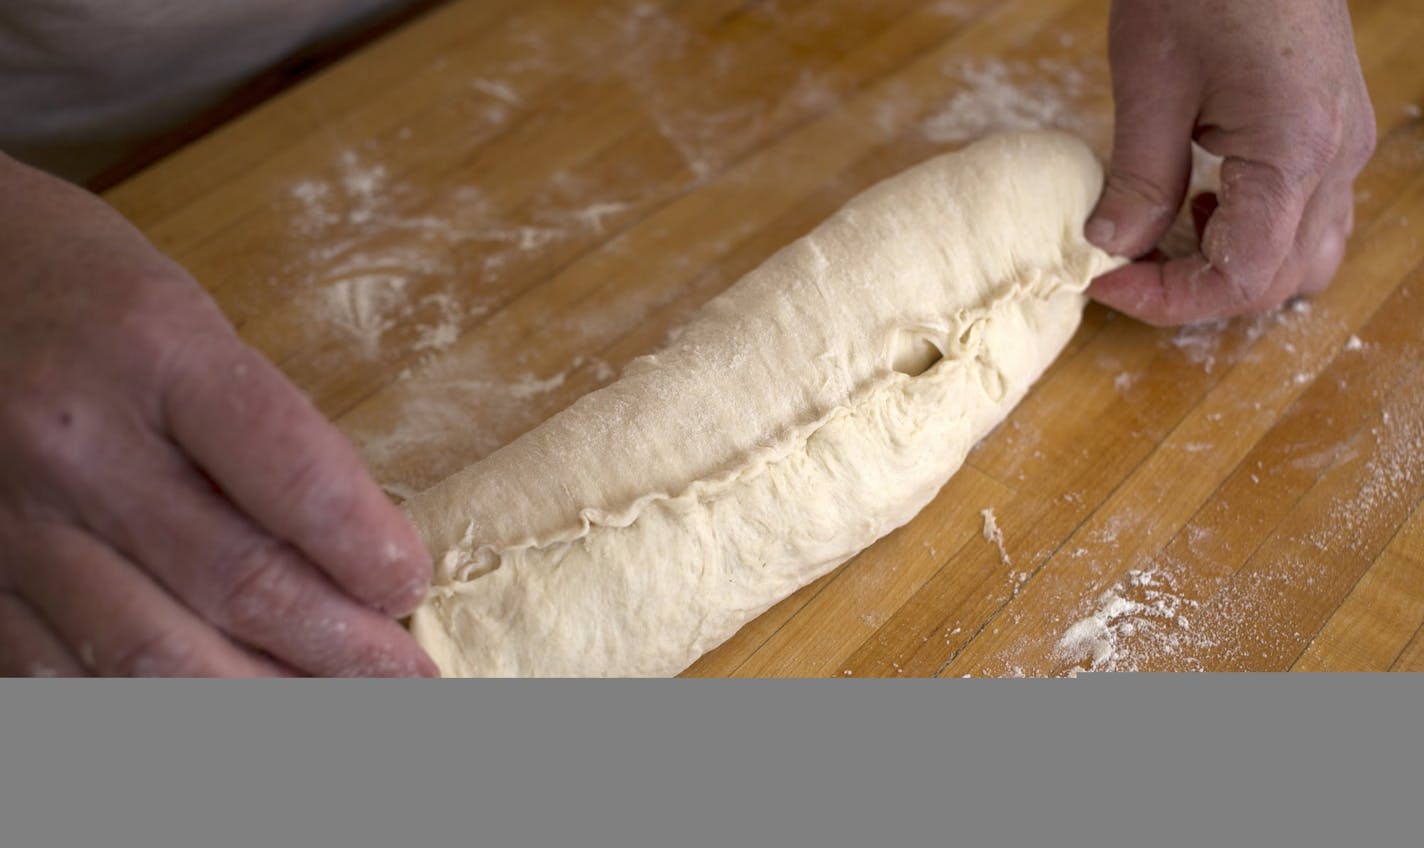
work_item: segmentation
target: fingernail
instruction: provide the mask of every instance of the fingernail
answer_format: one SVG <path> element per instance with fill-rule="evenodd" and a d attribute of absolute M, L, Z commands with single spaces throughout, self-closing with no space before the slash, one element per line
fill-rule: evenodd
<path fill-rule="evenodd" d="M 1108 252 L 1112 252 L 1113 240 L 1116 234 L 1116 226 L 1113 221 L 1105 218 L 1094 218 L 1085 226 L 1085 236 L 1089 242 Z"/>
<path fill-rule="evenodd" d="M 417 538 L 411 544 L 404 546 L 393 544 L 388 548 L 388 564 L 392 566 L 413 564 L 427 578 L 432 573 L 433 563 L 431 555 L 423 543 Z"/>
<path fill-rule="evenodd" d="M 424 602 L 430 587 L 429 579 L 419 578 L 407 584 L 397 591 L 386 601 L 378 606 L 379 610 L 386 615 L 395 616 L 404 616 L 417 608 Z"/>

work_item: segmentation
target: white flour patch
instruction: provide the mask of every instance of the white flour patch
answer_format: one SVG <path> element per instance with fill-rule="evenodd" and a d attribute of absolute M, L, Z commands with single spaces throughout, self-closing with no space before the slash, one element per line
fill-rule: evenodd
<path fill-rule="evenodd" d="M 1115 390 L 1122 394 L 1127 394 L 1133 386 L 1143 378 L 1144 374 L 1141 372 L 1121 372 L 1114 379 L 1114 386 Z"/>
<path fill-rule="evenodd" d="M 871 120 L 883 138 L 889 139 L 897 137 L 917 112 L 921 100 L 911 87 L 896 79 L 885 86 L 884 91 L 876 101 L 871 114 Z"/>
<path fill-rule="evenodd" d="M 1277 334 L 1281 347 L 1289 353 L 1295 353 L 1295 345 L 1291 340 L 1292 334 L 1309 331 L 1312 313 L 1311 304 L 1302 300 L 1295 300 L 1273 312 L 1245 319 L 1210 321 L 1184 326 L 1168 334 L 1158 335 L 1165 345 L 1175 349 L 1191 364 L 1199 367 L 1208 374 L 1212 373 L 1222 357 L 1229 366 L 1250 356 L 1250 347 L 1262 338 L 1281 329 Z"/>
<path fill-rule="evenodd" d="M 1065 60 L 1046 58 L 1035 63 L 1002 61 L 997 59 L 963 60 L 947 65 L 943 72 L 962 83 L 963 88 L 921 123 L 921 134 L 934 144 L 961 144 L 994 132 L 1047 128 L 1067 129 L 1092 139 L 1102 134 L 1101 119 L 1095 111 L 1082 108 L 1083 101 L 1099 92 L 1082 68 Z"/>
<path fill-rule="evenodd" d="M 322 293 L 323 306 L 322 313 L 327 320 L 347 333 L 354 339 L 361 354 L 366 358 L 374 358 L 379 354 L 381 337 L 393 327 L 405 302 L 405 290 L 408 280 L 402 276 L 386 274 L 365 274 L 347 277 L 329 285 Z"/>
<path fill-rule="evenodd" d="M 632 208 L 631 204 L 620 202 L 595 202 L 572 212 L 572 216 L 582 225 L 598 234 L 604 233 L 606 219 L 622 214 Z"/>
<path fill-rule="evenodd" d="M 599 385 L 613 379 L 617 369 L 602 359 L 575 362 L 550 375 L 548 357 L 532 360 L 520 349 L 493 357 L 472 332 L 509 297 L 506 279 L 528 279 L 532 268 L 548 269 L 550 256 L 578 242 L 586 249 L 637 207 L 633 200 L 609 197 L 608 180 L 567 175 L 513 212 L 501 213 L 476 186 L 421 187 L 402 179 L 392 157 L 365 145 L 334 151 L 326 170 L 292 183 L 274 211 L 285 215 L 295 248 L 274 276 L 292 291 L 302 323 L 297 326 L 317 370 L 340 371 L 347 362 L 375 363 L 370 390 L 381 392 L 375 408 L 342 411 L 340 422 L 387 491 L 404 498 L 513 439 L 553 411 L 546 397 L 563 386 L 573 370 L 585 365 Z M 577 328 L 560 328 L 560 334 L 587 336 L 592 344 L 607 344 L 612 331 L 601 316 L 584 313 Z M 485 93 L 502 103 L 518 91 L 486 80 Z M 620 317 L 636 325 L 638 306 L 619 306 Z"/>
<path fill-rule="evenodd" d="M 417 323 L 417 336 L 413 346 L 417 352 L 440 352 L 452 346 L 459 338 L 464 320 L 478 318 L 486 311 L 484 306 L 477 304 L 465 307 L 453 293 L 443 291 L 424 296 L 421 303 L 431 308 L 435 315 L 434 320 Z"/>
<path fill-rule="evenodd" d="M 512 220 L 494 210 L 482 192 L 472 186 L 426 189 L 400 179 L 363 148 L 336 150 L 325 176 L 304 178 L 292 184 L 280 209 L 286 212 L 290 229 L 315 245 L 285 263 L 279 276 L 286 287 L 295 287 L 311 319 L 305 330 L 312 339 L 347 343 L 352 356 L 389 362 L 447 350 L 498 302 L 489 294 L 499 283 L 574 239 L 602 236 L 614 220 L 635 208 L 633 203 L 598 196 L 598 185 L 568 186 L 536 196 L 524 220 Z M 482 88 L 510 95 L 513 90 L 485 79 Z"/>
<path fill-rule="evenodd" d="M 567 372 L 562 372 L 545 379 L 538 379 L 531 375 L 524 375 L 509 383 L 507 389 L 509 396 L 517 400 L 525 400 L 538 395 L 546 394 L 561 387 L 567 380 Z"/>
<path fill-rule="evenodd" d="M 470 81 L 470 87 L 475 90 L 498 100 L 507 105 L 514 106 L 521 104 L 522 100 L 511 84 L 507 81 L 502 79 L 492 79 L 481 77 L 476 77 Z"/>
<path fill-rule="evenodd" d="M 596 356 L 587 357 L 583 355 L 577 355 L 571 362 L 570 369 L 575 370 L 587 367 L 593 379 L 600 386 L 611 381 L 619 373 L 606 360 Z"/>
<path fill-rule="evenodd" d="M 347 341 L 351 355 L 378 360 L 449 348 L 468 324 L 486 310 L 466 287 L 452 283 L 470 276 L 454 254 L 454 248 L 471 239 L 488 213 L 483 195 L 472 187 L 457 187 L 432 196 L 394 178 L 386 165 L 371 161 L 372 155 L 348 148 L 335 152 L 327 176 L 301 179 L 289 187 L 288 219 L 291 230 L 317 245 L 287 261 L 281 271 L 284 282 L 295 287 L 309 321 L 304 330 L 314 340 Z M 399 333 L 402 343 L 386 349 L 396 327 L 413 325 L 414 333 Z"/>
<path fill-rule="evenodd" d="M 364 162 L 355 151 L 347 150 L 338 158 L 341 168 L 341 185 L 350 204 L 347 213 L 353 223 L 362 223 L 368 220 L 378 206 L 382 203 L 388 177 L 387 169 L 383 164 Z"/>
<path fill-rule="evenodd" d="M 1327 520 L 1313 529 L 1308 541 L 1321 550 L 1356 549 L 1367 537 L 1366 531 L 1379 511 L 1410 497 L 1424 480 L 1424 383 L 1416 378 L 1410 380 L 1398 390 L 1366 435 L 1375 444 L 1365 465 L 1366 480 L 1358 490 L 1338 499 L 1331 505 Z M 1345 462 L 1358 454 L 1347 447 L 1334 462 Z M 1417 356 L 1416 351 L 1407 351 L 1404 356 Z"/>
<path fill-rule="evenodd" d="M 1142 658 L 1142 654 L 1126 649 L 1128 641 L 1155 634 L 1170 633 L 1170 638 L 1158 640 L 1157 648 L 1167 654 L 1178 655 L 1193 628 L 1184 613 L 1197 609 L 1200 605 L 1177 594 L 1171 575 L 1154 567 L 1129 571 L 1127 577 L 1100 595 L 1089 612 L 1068 627 L 1055 645 L 1055 658 L 1070 667 L 1070 672 L 1135 670 Z"/>
<path fill-rule="evenodd" d="M 600 359 L 593 360 L 594 376 L 595 380 L 602 384 L 612 381 L 617 375 L 617 371 L 607 362 Z"/>
<path fill-rule="evenodd" d="M 503 378 L 479 349 L 462 350 L 458 361 L 434 360 L 418 373 L 409 375 L 386 390 L 395 413 L 374 421 L 351 421 L 350 434 L 375 475 L 389 491 L 400 493 L 424 489 L 471 461 L 483 457 L 529 429 L 554 410 L 548 407 L 547 396 L 565 385 L 573 368 L 545 377 L 527 372 Z"/>
<path fill-rule="evenodd" d="M 1204 581 L 1200 571 L 1214 551 L 1212 534 L 1206 527 L 1188 526 L 1181 533 L 1191 557 L 1181 559 L 1163 553 L 1114 583 L 1066 628 L 1054 646 L 1054 659 L 1070 674 L 1080 671 L 1192 670 L 1259 667 L 1263 661 L 1279 662 L 1297 654 L 1305 643 L 1301 633 L 1288 630 L 1293 603 L 1285 599 L 1325 592 L 1342 562 L 1375 556 L 1380 515 L 1408 515 L 1424 486 L 1424 381 L 1411 378 L 1393 390 L 1376 423 L 1346 442 L 1325 445 L 1291 460 L 1291 465 L 1320 475 L 1349 474 L 1361 482 L 1310 507 L 1317 518 L 1296 534 L 1270 541 L 1239 569 Z"/>
<path fill-rule="evenodd" d="M 296 220 L 296 228 L 299 232 L 308 233 L 318 232 L 341 221 L 341 216 L 333 209 L 334 198 L 332 188 L 327 182 L 310 179 L 306 179 L 293 184 L 290 189 L 291 198 L 299 205 L 302 215 Z"/>
<path fill-rule="evenodd" d="M 1057 643 L 1057 650 L 1064 659 L 1074 662 L 1087 661 L 1091 670 L 1099 670 L 1112 661 L 1116 652 L 1116 633 L 1119 629 L 1136 628 L 1130 618 L 1143 610 L 1141 604 L 1125 599 L 1114 590 L 1109 590 L 1099 597 L 1096 610 L 1069 627 Z"/>
<path fill-rule="evenodd" d="M 694 48 L 706 46 L 706 36 L 689 28 L 653 3 L 635 5 L 631 10 L 609 9 L 605 13 L 620 32 L 615 36 L 624 48 L 611 70 L 624 81 L 638 97 L 641 106 L 660 134 L 684 161 L 695 183 L 704 182 L 718 171 L 729 153 L 730 141 L 740 129 L 757 118 L 758 109 L 753 103 L 719 107 L 689 102 L 685 96 L 678 96 L 660 81 L 660 67 L 685 55 Z M 718 73 L 715 61 L 708 71 Z"/>
<path fill-rule="evenodd" d="M 1182 353 L 1189 362 L 1200 367 L 1207 373 L 1211 373 L 1216 363 L 1216 358 L 1221 346 L 1224 332 L 1229 325 L 1228 321 L 1223 320 L 1189 325 L 1181 328 L 1170 338 L 1170 344 Z"/>

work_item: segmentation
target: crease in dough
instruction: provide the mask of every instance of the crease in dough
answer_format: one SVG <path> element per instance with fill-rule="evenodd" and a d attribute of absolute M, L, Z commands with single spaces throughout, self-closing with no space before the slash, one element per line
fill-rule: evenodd
<path fill-rule="evenodd" d="M 707 305 L 667 349 L 632 363 L 619 381 L 589 395 L 543 425 L 415 498 L 406 506 L 437 559 L 436 586 L 412 620 L 412 631 L 446 675 L 673 675 L 775 603 L 915 516 L 957 469 L 970 448 L 1012 408 L 1076 330 L 1089 280 L 1119 263 L 1082 239 L 1081 228 L 1101 186 L 1101 168 L 1082 142 L 1058 132 L 997 136 L 922 164 L 867 191 Z M 929 345 L 905 359 L 906 343 Z"/>

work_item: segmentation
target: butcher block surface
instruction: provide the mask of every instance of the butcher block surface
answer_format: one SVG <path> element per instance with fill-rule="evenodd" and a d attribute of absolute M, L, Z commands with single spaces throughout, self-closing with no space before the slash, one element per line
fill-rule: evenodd
<path fill-rule="evenodd" d="M 434 8 L 113 188 L 105 196 L 208 288 L 247 340 L 272 358 L 359 447 L 377 480 L 399 501 L 494 450 L 617 375 L 630 359 L 659 347 L 704 302 L 871 183 L 994 130 L 1052 126 L 1077 132 L 1106 157 L 1113 123 L 1105 50 L 1107 0 L 915 0 L 911 2 L 463 0 Z M 695 676 L 1035 676 L 1095 670 L 1424 670 L 1424 50 L 1424 3 L 1359 0 L 1350 4 L 1379 127 L 1379 150 L 1356 186 L 1357 226 L 1335 284 L 1322 296 L 1267 317 L 1179 329 L 1152 329 L 1093 305 L 1065 354 L 917 519 L 763 615 L 687 671 Z M 985 509 L 1002 531 L 1003 550 L 985 531 Z"/>

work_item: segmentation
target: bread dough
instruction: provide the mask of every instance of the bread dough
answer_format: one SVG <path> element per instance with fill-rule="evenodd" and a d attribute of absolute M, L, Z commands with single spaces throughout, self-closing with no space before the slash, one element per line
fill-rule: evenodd
<path fill-rule="evenodd" d="M 1116 261 L 1084 240 L 1080 231 L 1101 189 L 1101 167 L 1083 143 L 1061 133 L 1022 133 L 987 138 L 959 152 L 932 159 L 868 190 L 708 304 L 666 349 L 632 362 L 618 381 L 583 398 L 529 433 L 414 498 L 406 507 L 436 558 L 435 586 L 410 623 L 416 637 L 447 676 L 658 676 L 675 674 L 778 601 L 911 519 L 959 467 L 969 449 L 1004 417 L 1070 338 L 1080 320 L 1086 284 Z"/>

